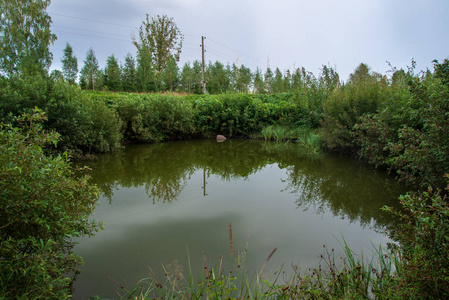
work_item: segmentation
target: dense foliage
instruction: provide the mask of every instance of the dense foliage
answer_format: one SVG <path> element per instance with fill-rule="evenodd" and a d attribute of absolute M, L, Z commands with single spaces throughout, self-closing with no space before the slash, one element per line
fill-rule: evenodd
<path fill-rule="evenodd" d="M 96 187 L 88 184 L 86 176 L 76 179 L 66 157 L 62 156 L 51 157 L 44 154 L 43 147 L 48 143 L 56 143 L 58 134 L 43 131 L 40 122 L 45 118 L 40 111 L 35 111 L 17 120 L 21 128 L 14 128 L 9 125 L 2 124 L 0 132 L 0 299 L 29 299 L 33 298 L 66 299 L 71 293 L 70 287 L 72 279 L 68 275 L 75 276 L 83 260 L 72 253 L 73 237 L 92 235 L 99 226 L 93 221 L 89 221 L 88 217 L 93 210 L 99 194 Z"/>

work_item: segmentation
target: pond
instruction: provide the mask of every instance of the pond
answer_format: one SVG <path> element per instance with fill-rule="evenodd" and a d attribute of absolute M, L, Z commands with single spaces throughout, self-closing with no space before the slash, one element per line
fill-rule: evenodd
<path fill-rule="evenodd" d="M 263 271 L 268 279 L 282 263 L 287 274 L 297 263 L 303 271 L 309 266 L 317 266 L 324 245 L 339 251 L 342 234 L 353 251 L 370 254 L 372 244 L 385 244 L 390 240 L 382 232 L 395 221 L 379 209 L 385 205 L 398 207 L 397 197 L 405 190 L 392 177 L 356 159 L 327 154 L 308 154 L 300 145 L 248 140 L 228 140 L 220 144 L 213 140 L 192 140 L 143 145 L 132 145 L 119 152 L 100 156 L 94 160 L 82 163 L 91 166 L 92 182 L 98 185 L 102 193 L 93 218 L 105 222 L 105 230 L 99 232 L 92 238 L 81 238 L 74 251 L 85 259 L 85 263 L 75 283 L 74 299 L 87 299 L 91 296 L 116 297 L 121 285 L 131 287 L 138 279 L 149 277 L 149 267 L 162 277 L 162 265 L 167 266 L 176 261 L 186 269 L 187 252 L 193 269 L 200 271 L 204 264 L 203 254 L 212 266 L 223 255 L 225 262 L 231 259 L 228 227 L 232 223 L 234 252 L 242 252 L 248 244 L 246 268 L 251 272 L 258 272 L 273 249 L 278 248 Z"/>

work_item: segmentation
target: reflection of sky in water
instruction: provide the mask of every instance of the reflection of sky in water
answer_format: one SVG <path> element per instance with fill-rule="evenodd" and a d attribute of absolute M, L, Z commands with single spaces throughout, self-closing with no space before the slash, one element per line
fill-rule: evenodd
<path fill-rule="evenodd" d="M 319 188 L 324 179 L 316 180 L 313 190 L 315 201 L 309 208 L 304 201 L 304 195 L 310 196 L 310 183 L 306 183 L 304 177 L 296 176 L 293 169 L 283 164 L 281 169 L 277 163 L 269 163 L 243 178 L 239 176 L 223 180 L 223 176 L 207 171 L 206 196 L 203 196 L 203 168 L 198 168 L 183 178 L 175 201 L 171 202 L 149 200 L 148 188 L 143 185 L 129 185 L 125 188 L 116 183 L 110 204 L 108 198 L 102 197 L 93 218 L 106 222 L 105 230 L 97 233 L 95 238 L 81 240 L 75 251 L 85 259 L 86 263 L 76 283 L 75 299 L 99 294 L 114 297 L 117 286 L 108 276 L 122 284 L 135 282 L 137 276 L 141 278 L 148 275 L 147 266 L 151 266 L 153 270 L 160 271 L 161 263 L 169 264 L 176 259 L 184 266 L 188 247 L 194 271 L 200 269 L 203 263 L 202 256 L 203 252 L 213 264 L 222 255 L 228 260 L 229 243 L 228 224 L 232 222 L 234 234 L 234 246 L 236 251 L 243 251 L 249 236 L 249 246 L 247 266 L 250 270 L 258 271 L 273 248 L 279 248 L 264 271 L 273 272 L 281 263 L 286 263 L 286 271 L 291 270 L 291 264 L 298 262 L 304 268 L 309 265 L 315 266 L 324 243 L 331 248 L 339 249 L 338 239 L 343 235 L 351 248 L 356 251 L 363 249 L 365 254 L 370 252 L 368 246 L 372 243 L 385 243 L 389 240 L 374 229 L 378 211 L 364 218 L 364 227 L 354 216 L 347 220 L 344 213 L 333 214 L 334 204 L 319 198 L 330 192 Z M 378 188 L 380 178 L 366 178 L 375 186 L 380 197 L 386 197 Z M 349 190 L 343 189 L 335 192 L 345 193 Z M 377 210 L 381 206 L 387 203 L 377 203 Z M 337 180 L 336 185 L 346 184 Z M 357 170 L 351 170 L 355 177 Z"/>

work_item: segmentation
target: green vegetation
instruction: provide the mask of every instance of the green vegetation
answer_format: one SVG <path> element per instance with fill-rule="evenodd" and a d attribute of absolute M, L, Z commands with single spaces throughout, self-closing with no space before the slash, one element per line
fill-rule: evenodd
<path fill-rule="evenodd" d="M 199 286 L 175 296 L 191 295 L 217 297 L 261 297 L 296 298 L 448 298 L 448 211 L 444 175 L 449 173 L 449 61 L 434 61 L 434 71 L 414 75 L 414 61 L 407 71 L 394 69 L 391 78 L 371 72 L 366 64 L 361 64 L 350 77 L 349 83 L 342 84 L 337 73 L 325 65 L 318 79 L 302 67 L 285 73 L 267 68 L 264 75 L 259 69 L 254 76 L 246 66 L 227 66 L 209 63 L 206 76 L 210 83 L 210 92 L 224 94 L 199 96 L 149 95 L 82 92 L 81 89 L 137 92 L 162 91 L 201 93 L 200 64 L 196 60 L 191 68 L 189 62 L 179 71 L 176 65 L 182 38 L 177 26 L 165 16 L 145 22 L 141 29 L 141 43 L 136 42 L 138 57 L 127 56 L 125 68 L 120 68 L 117 59 L 111 54 L 105 70 L 101 70 L 93 50 L 89 50 L 81 72 L 80 87 L 74 84 L 77 74 L 77 63 L 68 44 L 65 51 L 64 71 L 47 75 L 52 56 L 49 47 L 57 38 L 50 30 L 51 19 L 46 12 L 50 0 L 30 1 L 1 1 L 0 28 L 0 123 L 0 171 L 0 237 L 0 297 L 25 299 L 37 295 L 43 298 L 68 298 L 70 282 L 66 275 L 76 271 L 81 259 L 72 253 L 72 237 L 92 234 L 98 226 L 87 220 L 97 197 L 97 189 L 88 184 L 85 178 L 75 179 L 66 157 L 49 155 L 68 151 L 74 155 L 118 150 L 124 142 L 154 142 L 172 139 L 214 136 L 221 133 L 230 137 L 264 136 L 276 140 L 296 139 L 315 152 L 320 138 L 325 149 L 357 155 L 375 165 L 397 173 L 399 179 L 422 191 L 401 197 L 406 213 L 398 213 L 405 221 L 401 228 L 390 233 L 399 243 L 392 253 L 377 252 L 379 260 L 376 264 L 355 259 L 351 251 L 345 247 L 346 259 L 339 268 L 334 268 L 333 250 L 324 257 L 327 264 L 307 275 L 297 275 L 282 286 L 275 285 L 276 280 L 264 282 L 266 288 L 261 287 L 259 278 L 240 277 L 241 286 L 234 285 L 236 279 L 215 269 L 208 269 Z M 174 41 L 156 39 L 158 24 L 169 24 L 177 36 Z M 177 290 L 172 282 L 168 290 L 163 290 L 160 296 L 170 298 Z M 52 132 L 58 132 L 60 137 L 58 143 Z M 258 94 L 244 94 L 254 89 Z"/>
<path fill-rule="evenodd" d="M 32 298 L 65 299 L 71 294 L 71 284 L 82 262 L 82 258 L 73 254 L 72 249 L 74 245 L 72 238 L 92 234 L 99 228 L 95 222 L 88 220 L 99 195 L 97 188 L 89 184 L 86 177 L 76 179 L 66 157 L 62 156 L 53 157 L 45 155 L 43 148 L 47 143 L 57 143 L 57 133 L 43 131 L 40 122 L 45 119 L 41 111 L 36 110 L 16 120 L 21 128 L 14 128 L 8 125 L 1 125 L 0 138 L 0 293 L 1 299 L 28 299 Z M 67 277 L 70 273 L 73 278 Z"/>

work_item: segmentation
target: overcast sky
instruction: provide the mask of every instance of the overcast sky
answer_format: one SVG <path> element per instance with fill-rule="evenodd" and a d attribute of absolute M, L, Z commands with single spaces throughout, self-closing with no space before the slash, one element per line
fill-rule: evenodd
<path fill-rule="evenodd" d="M 259 66 L 264 72 L 268 64 L 274 70 L 277 66 L 283 72 L 287 69 L 303 67 L 317 75 L 322 65 L 329 65 L 336 68 L 342 80 L 346 81 L 350 73 L 362 62 L 366 63 L 375 71 L 385 75 L 390 68 L 386 61 L 398 68 L 405 68 L 410 65 L 413 57 L 416 61 L 418 70 L 432 69 L 432 60 L 437 59 L 441 61 L 449 57 L 449 0 L 241 0 L 79 0 L 75 1 L 53 0 L 47 11 L 53 19 L 52 30 L 59 37 L 51 49 L 54 55 L 52 68 L 60 69 L 62 52 L 67 42 L 74 48 L 80 70 L 87 51 L 91 46 L 95 52 L 101 67 L 105 66 L 106 58 L 113 53 L 121 63 L 128 52 L 135 56 L 135 48 L 131 42 L 131 35 L 137 36 L 138 29 L 147 14 L 153 16 L 165 14 L 173 19 L 185 36 L 180 65 L 188 61 L 201 60 L 201 35 L 206 37 L 206 61 L 242 64 L 254 70 Z"/>

